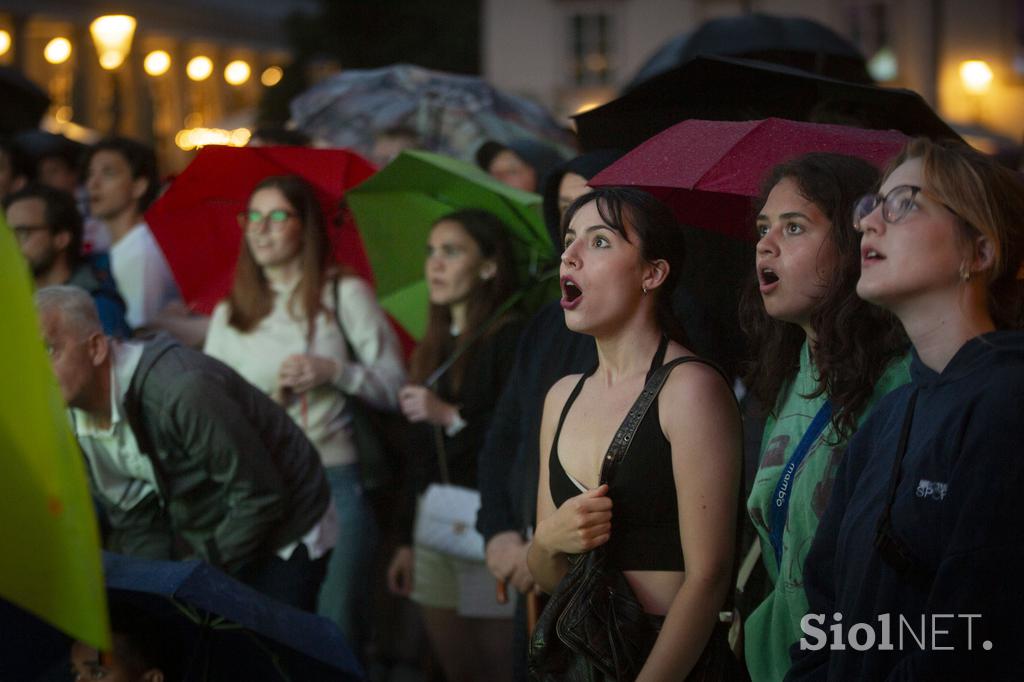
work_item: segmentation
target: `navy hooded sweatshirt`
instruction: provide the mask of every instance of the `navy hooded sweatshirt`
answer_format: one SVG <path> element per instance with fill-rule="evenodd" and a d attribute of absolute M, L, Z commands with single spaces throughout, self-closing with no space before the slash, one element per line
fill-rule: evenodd
<path fill-rule="evenodd" d="M 806 561 L 804 573 L 812 631 L 804 626 L 806 644 L 825 646 L 817 650 L 802 650 L 800 641 L 791 650 L 794 664 L 786 680 L 1024 680 L 1024 477 L 1024 332 L 996 331 L 978 337 L 963 345 L 940 374 L 927 367 L 914 353 L 911 382 L 886 396 L 850 442 L 838 473 L 833 494 Z M 891 532 L 913 563 L 896 569 L 893 552 L 876 549 L 876 530 L 889 498 L 900 437 L 915 393 L 916 397 L 891 512 Z M 834 650 L 836 626 L 841 626 L 843 650 Z"/>

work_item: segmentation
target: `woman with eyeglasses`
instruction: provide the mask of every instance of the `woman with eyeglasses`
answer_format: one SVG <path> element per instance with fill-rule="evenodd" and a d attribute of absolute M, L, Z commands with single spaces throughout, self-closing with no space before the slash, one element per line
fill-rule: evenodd
<path fill-rule="evenodd" d="M 322 210 L 312 187 L 296 176 L 268 177 L 257 185 L 238 221 L 244 232 L 231 293 L 214 309 L 204 351 L 238 371 L 245 379 L 279 401 L 319 451 L 332 489 L 337 523 L 331 531 L 340 540 L 329 560 L 319 598 L 319 612 L 337 622 L 353 647 L 359 648 L 372 615 L 369 600 L 376 527 L 373 514 L 363 496 L 356 452 L 350 427 L 350 400 L 357 398 L 379 409 L 397 410 L 396 393 L 406 379 L 398 340 L 367 283 L 334 267 Z M 324 538 L 305 538 L 296 552 L 305 550 L 313 558 L 322 551 Z"/>
<path fill-rule="evenodd" d="M 915 140 L 893 161 L 878 191 L 858 201 L 853 220 L 862 235 L 858 295 L 896 315 L 913 344 L 912 381 L 884 398 L 851 441 L 837 477 L 832 498 L 806 561 L 805 580 L 809 609 L 804 646 L 795 646 L 791 680 L 1019 680 L 1024 666 L 1024 632 L 1019 623 L 1024 604 L 1019 568 L 1024 564 L 1024 525 L 1020 521 L 1020 496 L 1024 486 L 1024 335 L 1020 331 L 1022 300 L 1021 265 L 1024 260 L 1024 180 L 967 145 Z"/>
<path fill-rule="evenodd" d="M 765 178 L 756 224 L 757 237 L 755 275 L 742 299 L 740 319 L 755 355 L 744 378 L 758 402 L 769 411 L 763 435 L 759 465 L 747 503 L 748 513 L 760 539 L 762 559 L 773 588 L 745 622 L 745 659 L 753 682 L 780 681 L 790 667 L 789 647 L 801 637 L 800 621 L 808 609 L 802 588 L 804 561 L 829 497 L 834 477 L 849 438 L 880 397 L 907 381 L 906 340 L 894 316 L 857 298 L 855 289 L 860 270 L 860 237 L 850 220 L 855 200 L 877 185 L 878 170 L 862 159 L 831 153 L 810 153 L 777 166 Z"/>

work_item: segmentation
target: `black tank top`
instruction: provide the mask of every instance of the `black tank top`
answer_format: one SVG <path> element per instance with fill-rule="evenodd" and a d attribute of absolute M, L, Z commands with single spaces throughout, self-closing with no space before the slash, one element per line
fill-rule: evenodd
<path fill-rule="evenodd" d="M 662 431 L 658 414 L 658 400 L 657 396 L 637 429 L 626 457 L 616 469 L 614 479 L 608 493 L 613 502 L 612 528 L 606 551 L 620 570 L 653 570 L 684 571 L 678 520 L 678 508 L 671 456 L 671 446 Z M 558 445 L 561 429 L 571 406 L 580 393 L 587 378 L 597 371 L 595 367 L 582 376 L 563 407 L 549 457 L 549 486 L 554 504 L 559 507 L 566 501 L 587 489 L 567 473 L 558 457 Z M 663 339 L 652 361 L 647 380 L 663 363 L 667 348 L 667 337 Z M 694 358 L 717 369 L 712 363 Z"/>

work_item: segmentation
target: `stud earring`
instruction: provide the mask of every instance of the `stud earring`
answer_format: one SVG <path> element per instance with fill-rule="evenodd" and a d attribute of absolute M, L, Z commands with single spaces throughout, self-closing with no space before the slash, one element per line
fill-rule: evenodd
<path fill-rule="evenodd" d="M 642 286 L 642 294 L 646 296 L 648 293 L 648 289 L 644 286 Z"/>

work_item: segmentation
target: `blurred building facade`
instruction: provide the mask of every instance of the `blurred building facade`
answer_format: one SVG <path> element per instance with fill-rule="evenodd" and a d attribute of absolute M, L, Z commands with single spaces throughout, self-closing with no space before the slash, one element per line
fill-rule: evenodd
<path fill-rule="evenodd" d="M 656 49 L 673 37 L 692 30 L 708 19 L 751 12 L 807 17 L 822 22 L 860 47 L 881 84 L 916 89 L 951 123 L 988 127 L 1020 142 L 1024 133 L 1024 20 L 1024 0 L 515 0 L 483 0 L 483 75 L 499 87 L 536 99 L 566 116 L 613 99 Z M 992 77 L 986 85 L 984 67 L 965 80 L 960 71 L 967 60 L 983 60 Z"/>
<path fill-rule="evenodd" d="M 111 133 L 130 135 L 155 145 L 163 168 L 177 170 L 188 160 L 187 150 L 202 134 L 211 135 L 213 129 L 229 131 L 237 142 L 248 135 L 262 91 L 280 79 L 280 69 L 290 58 L 284 20 L 291 11 L 316 11 L 316 0 L 276 0 L 272 2 L 248 2 L 244 0 L 134 0 L 118 2 L 84 0 L 0 0 L 0 63 L 15 66 L 50 93 L 52 104 L 43 127 L 84 140 Z M 91 22 L 103 15 L 128 15 L 136 21 L 126 60 L 112 71 L 101 67 L 96 37 L 90 31 Z"/>

